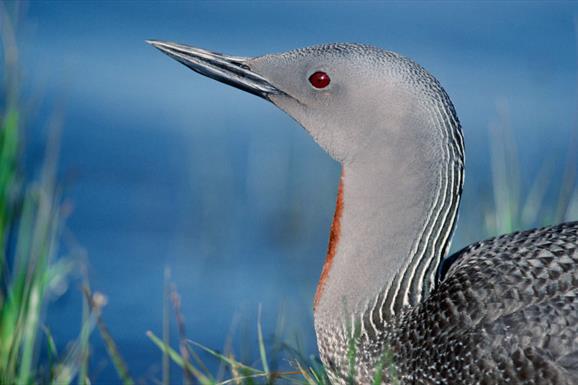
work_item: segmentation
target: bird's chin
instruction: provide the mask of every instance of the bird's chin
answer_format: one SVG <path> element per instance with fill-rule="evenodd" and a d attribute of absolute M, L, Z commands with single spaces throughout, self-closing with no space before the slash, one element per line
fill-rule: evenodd
<path fill-rule="evenodd" d="M 307 122 L 303 120 L 302 116 L 307 116 L 307 106 L 291 95 L 286 94 L 284 95 L 269 95 L 267 99 L 277 107 L 283 111 L 307 130 L 311 135 L 311 133 L 307 128 Z"/>

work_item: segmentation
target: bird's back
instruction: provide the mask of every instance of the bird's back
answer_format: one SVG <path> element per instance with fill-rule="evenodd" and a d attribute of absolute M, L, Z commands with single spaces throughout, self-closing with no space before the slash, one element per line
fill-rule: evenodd
<path fill-rule="evenodd" d="M 453 262 L 441 277 L 441 281 L 424 302 L 403 316 L 390 341 L 398 379 L 401 383 L 422 384 L 578 384 L 578 221 L 555 226 L 510 234 L 476 243 L 465 248 L 452 258 Z"/>

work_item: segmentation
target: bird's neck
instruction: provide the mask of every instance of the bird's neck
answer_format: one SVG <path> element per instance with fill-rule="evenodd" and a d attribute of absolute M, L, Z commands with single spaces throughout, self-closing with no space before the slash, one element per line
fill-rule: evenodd
<path fill-rule="evenodd" d="M 331 232 L 327 258 L 318 287 L 315 299 L 315 319 L 330 319 L 336 322 L 351 321 L 357 315 L 363 316 L 368 311 L 376 311 L 383 323 L 396 316 L 406 307 L 416 305 L 428 294 L 435 282 L 435 278 L 440 262 L 448 247 L 457 212 L 463 177 L 462 172 L 462 157 L 457 144 L 450 142 L 449 134 L 440 133 L 440 138 L 425 138 L 418 151 L 413 147 L 404 145 L 405 139 L 416 140 L 420 138 L 405 138 L 399 143 L 382 143 L 378 141 L 368 145 L 366 155 L 343 165 L 334 220 Z"/>

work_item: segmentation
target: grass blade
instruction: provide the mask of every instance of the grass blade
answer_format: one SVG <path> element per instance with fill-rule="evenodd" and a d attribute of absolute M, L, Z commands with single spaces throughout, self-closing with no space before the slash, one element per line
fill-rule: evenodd
<path fill-rule="evenodd" d="M 164 275 L 164 279 L 163 312 L 163 342 L 166 346 L 170 344 L 170 329 L 169 306 L 170 289 L 169 285 L 171 273 L 169 267 L 165 267 Z M 162 350 L 162 385 L 170 385 L 170 358 L 168 354 L 165 350 Z"/>
<path fill-rule="evenodd" d="M 81 359 L 80 370 L 78 378 L 78 385 L 86 385 L 88 377 L 88 370 L 89 348 L 89 341 L 90 333 L 83 328 L 81 331 L 79 342 L 80 342 L 80 349 Z M 85 296 L 83 296 L 82 313 L 82 319 L 83 324 L 87 322 L 90 316 L 90 306 L 88 298 Z M 85 286 L 89 288 L 86 276 L 85 278 Z"/>
<path fill-rule="evenodd" d="M 189 363 L 189 358 L 190 354 L 188 347 L 186 335 L 184 319 L 181 312 L 181 302 L 180 297 L 175 288 L 173 287 L 171 294 L 171 298 L 173 305 L 177 321 L 177 325 L 179 334 L 179 346 L 183 362 Z M 184 382 L 186 384 L 191 384 L 193 374 L 189 370 L 189 365 L 183 365 L 182 368 L 183 368 Z"/>
<path fill-rule="evenodd" d="M 105 344 L 108 354 L 111 359 L 119 377 L 124 385 L 134 385 L 135 383 L 129 374 L 126 364 L 113 338 L 101 317 L 99 312 L 96 317 L 96 324 L 100 334 Z M 85 286 L 83 290 L 90 307 L 94 309 L 98 305 L 97 301 L 101 301 L 105 302 L 104 296 L 96 297 L 92 295 L 89 288 Z"/>
<path fill-rule="evenodd" d="M 261 317 L 262 312 L 261 305 L 259 305 L 258 314 L 258 320 L 257 324 L 258 338 L 259 351 L 262 365 L 264 371 L 267 375 L 270 372 L 269 367 L 267 361 L 267 357 L 266 350 L 263 337 Z"/>
<path fill-rule="evenodd" d="M 156 346 L 164 352 L 170 357 L 172 361 L 182 368 L 187 365 L 187 370 L 195 376 L 199 381 L 203 385 L 214 385 L 216 384 L 212 381 L 196 368 L 189 362 L 183 360 L 182 356 L 159 338 L 151 331 L 147 331 L 146 335 Z"/>
<path fill-rule="evenodd" d="M 57 366 L 52 382 L 52 385 L 69 385 L 76 375 L 80 370 L 83 358 L 82 349 L 83 349 L 82 342 L 83 335 L 87 335 L 90 336 L 94 330 L 99 316 L 105 303 L 104 297 L 101 295 L 97 295 L 95 299 L 88 303 L 91 303 L 89 315 L 82 325 L 79 337 L 68 352 L 61 364 Z"/>
<path fill-rule="evenodd" d="M 193 345 L 198 347 L 208 353 L 221 360 L 230 366 L 235 366 L 243 369 L 253 373 L 265 373 L 262 371 L 241 363 L 237 361 L 232 358 L 225 356 L 221 354 L 216 351 L 194 341 L 189 340 L 188 342 Z"/>

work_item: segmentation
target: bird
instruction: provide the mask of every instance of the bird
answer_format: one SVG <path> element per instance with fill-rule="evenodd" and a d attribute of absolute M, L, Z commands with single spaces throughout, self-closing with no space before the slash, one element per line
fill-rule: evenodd
<path fill-rule="evenodd" d="M 281 109 L 301 125 L 326 152 L 341 165 L 336 206 L 329 236 L 328 249 L 313 303 L 314 324 L 320 356 L 331 382 L 336 385 L 355 384 L 477 384 L 578 385 L 578 221 L 498 236 L 469 245 L 451 256 L 447 256 L 456 221 L 464 182 L 464 139 L 461 125 L 450 98 L 437 79 L 424 68 L 405 56 L 370 45 L 347 43 L 325 44 L 255 57 L 232 56 L 167 41 L 149 40 L 149 44 L 196 72 L 265 99 Z"/>

